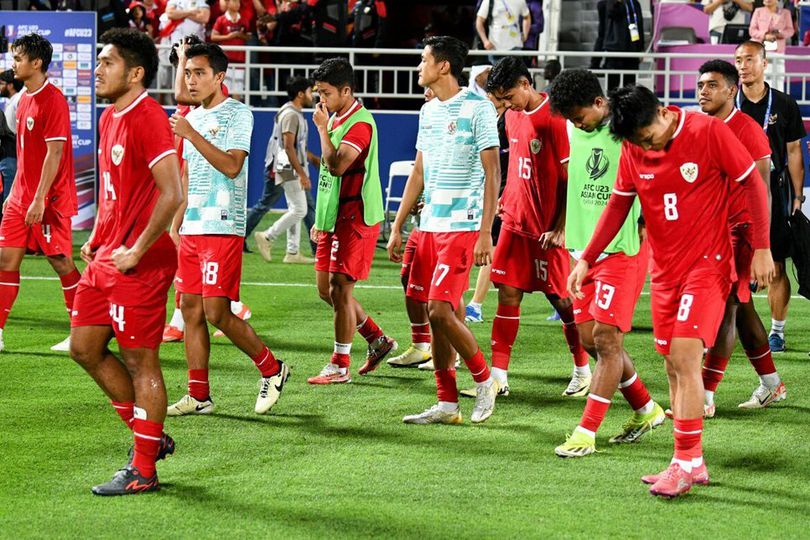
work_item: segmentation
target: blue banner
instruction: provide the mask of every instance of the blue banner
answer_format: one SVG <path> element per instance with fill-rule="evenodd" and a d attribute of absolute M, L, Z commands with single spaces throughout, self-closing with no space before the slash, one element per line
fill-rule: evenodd
<path fill-rule="evenodd" d="M 95 214 L 95 193 L 96 127 L 94 75 L 96 40 L 96 12 L 0 11 L 0 34 L 3 38 L 3 43 L 8 43 L 8 49 L 0 51 L 0 70 L 10 69 L 12 61 L 10 46 L 18 37 L 32 33 L 42 34 L 53 46 L 53 56 L 48 72 L 49 80 L 63 92 L 69 104 L 72 134 L 72 146 L 74 157 L 75 179 L 78 193 L 79 213 L 73 219 L 74 228 L 88 229 L 92 227 Z"/>

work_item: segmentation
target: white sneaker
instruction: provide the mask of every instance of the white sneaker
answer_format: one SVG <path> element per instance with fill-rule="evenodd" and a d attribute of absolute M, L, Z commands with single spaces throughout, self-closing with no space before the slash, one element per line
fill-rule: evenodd
<path fill-rule="evenodd" d="M 283 259 L 282 263 L 293 264 L 315 264 L 315 259 L 301 255 L 300 253 L 290 254 L 292 253 L 286 253 Z"/>
<path fill-rule="evenodd" d="M 70 352 L 70 335 L 62 341 L 50 347 L 50 351 L 65 352 Z"/>
<path fill-rule="evenodd" d="M 497 397 L 507 397 L 510 393 L 510 389 L 508 383 L 498 383 L 498 388 Z M 477 387 L 460 390 L 459 395 L 463 397 L 472 398 L 477 398 Z"/>
<path fill-rule="evenodd" d="M 563 397 L 581 397 L 588 394 L 591 382 L 591 375 L 580 375 L 575 372 L 572 376 L 571 380 L 567 388 L 562 394 Z"/>
<path fill-rule="evenodd" d="M 256 243 L 257 248 L 260 254 L 266 261 L 271 262 L 272 258 L 271 253 L 273 242 L 267 239 L 263 231 L 258 231 L 254 233 L 254 239 Z"/>
<path fill-rule="evenodd" d="M 276 375 L 261 378 L 259 382 L 259 392 L 255 406 L 255 412 L 258 414 L 265 414 L 273 407 L 278 400 L 285 384 L 290 375 L 290 371 L 287 365 L 279 359 L 280 369 Z"/>
<path fill-rule="evenodd" d="M 435 371 L 435 367 L 432 358 L 424 363 L 418 365 L 418 369 L 420 370 Z M 459 361 L 458 356 L 454 365 L 455 368 L 459 368 L 461 364 L 460 359 Z"/>
<path fill-rule="evenodd" d="M 387 364 L 392 367 L 400 367 L 404 368 L 409 367 L 418 367 L 419 365 L 431 360 L 431 354 L 430 349 L 424 350 L 418 349 L 412 343 L 403 354 L 391 358 L 387 360 Z"/>
<path fill-rule="evenodd" d="M 438 404 L 436 404 L 419 414 L 406 416 L 402 419 L 405 424 L 417 424 L 422 425 L 439 423 L 442 424 L 458 424 L 462 423 L 462 417 L 458 407 L 455 411 L 449 412 L 443 411 Z"/>
<path fill-rule="evenodd" d="M 4 349 L 4 348 L 3 329 L 0 329 L 0 351 L 1 353 Z"/>
<path fill-rule="evenodd" d="M 185 395 L 178 401 L 167 408 L 167 416 L 179 416 L 195 414 L 198 415 L 211 414 L 214 410 L 214 403 L 210 398 L 203 401 L 199 401 L 189 395 Z"/>
<path fill-rule="evenodd" d="M 786 389 L 784 383 L 781 382 L 773 391 L 763 384 L 760 384 L 753 393 L 750 399 L 738 405 L 739 408 L 752 409 L 764 408 L 775 402 L 781 401 L 786 399 Z"/>
<path fill-rule="evenodd" d="M 493 380 L 489 385 L 477 385 L 476 391 L 477 395 L 471 416 L 472 423 L 479 423 L 484 421 L 490 417 L 494 409 L 496 396 L 499 388 L 498 383 Z"/>

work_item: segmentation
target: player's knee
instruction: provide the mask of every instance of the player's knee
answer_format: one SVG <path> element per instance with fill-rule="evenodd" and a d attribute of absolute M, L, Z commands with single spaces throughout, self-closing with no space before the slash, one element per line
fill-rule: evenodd
<path fill-rule="evenodd" d="M 216 328 L 221 329 L 221 326 L 225 323 L 226 319 L 230 314 L 230 306 L 224 307 L 218 303 L 214 304 L 205 304 L 204 309 L 205 319 Z"/>
<path fill-rule="evenodd" d="M 449 304 L 442 302 L 437 302 L 431 301 L 428 305 L 428 316 L 432 327 L 444 327 L 449 323 L 451 319 L 455 317 L 454 311 L 450 308 Z"/>
<path fill-rule="evenodd" d="M 71 358 L 86 369 L 89 369 L 99 362 L 100 356 L 97 354 L 93 354 L 89 348 L 82 344 L 78 343 L 73 338 L 70 343 L 70 348 L 69 353 Z"/>
<path fill-rule="evenodd" d="M 610 325 L 602 324 L 595 324 L 593 331 L 593 343 L 600 356 L 600 360 L 605 359 L 609 360 L 615 358 L 621 358 L 621 353 L 622 349 L 619 337 L 620 333 L 618 328 Z"/>
<path fill-rule="evenodd" d="M 579 335 L 581 344 L 591 356 L 594 356 L 596 351 L 596 346 L 593 334 L 588 332 L 584 332 L 580 331 Z"/>

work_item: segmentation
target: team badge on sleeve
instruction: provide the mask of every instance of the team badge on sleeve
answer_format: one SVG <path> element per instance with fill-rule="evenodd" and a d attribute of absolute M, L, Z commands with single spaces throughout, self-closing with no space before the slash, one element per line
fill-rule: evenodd
<path fill-rule="evenodd" d="M 684 180 L 690 183 L 694 183 L 698 176 L 698 165 L 692 162 L 681 164 L 680 171 Z"/>

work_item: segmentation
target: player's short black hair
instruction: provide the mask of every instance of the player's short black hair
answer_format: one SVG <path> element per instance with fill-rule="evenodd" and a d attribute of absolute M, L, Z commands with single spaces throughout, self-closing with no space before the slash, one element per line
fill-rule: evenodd
<path fill-rule="evenodd" d="M 461 79 L 468 51 L 467 45 L 459 39 L 449 36 L 432 36 L 427 38 L 423 42 L 425 46 L 430 47 L 432 55 L 437 62 L 445 61 L 449 62 L 451 74 L 457 81 Z"/>
<path fill-rule="evenodd" d="M 16 92 L 20 92 L 24 85 L 24 84 L 21 80 L 15 79 L 13 69 L 9 69 L 0 73 L 0 82 L 7 84 L 12 84 Z"/>
<path fill-rule="evenodd" d="M 17 38 L 12 45 L 12 49 L 24 54 L 31 61 L 38 59 L 42 61 L 41 71 L 46 74 L 52 59 L 53 49 L 51 43 L 40 34 L 32 33 Z"/>
<path fill-rule="evenodd" d="M 173 45 L 170 51 L 169 60 L 172 66 L 176 68 L 178 66 L 179 60 L 177 52 L 177 47 L 186 44 L 190 46 L 198 44 L 205 43 L 195 34 L 189 34 Z"/>
<path fill-rule="evenodd" d="M 125 28 L 113 28 L 103 33 L 99 41 L 105 45 L 113 45 L 124 60 L 128 69 L 139 67 L 144 68 L 143 86 L 148 87 L 152 82 L 157 74 L 159 61 L 156 47 L 152 39 L 146 34 L 135 29 Z"/>
<path fill-rule="evenodd" d="M 564 117 L 572 117 L 576 108 L 591 107 L 598 97 L 606 97 L 597 76 L 589 70 L 583 69 L 567 69 L 559 74 L 551 84 L 548 92 L 550 104 L 553 110 Z"/>
<path fill-rule="evenodd" d="M 313 81 L 308 78 L 300 76 L 294 76 L 287 80 L 286 91 L 290 101 L 296 98 L 299 92 L 306 92 L 307 89 L 313 87 Z"/>
<path fill-rule="evenodd" d="M 544 76 L 547 80 L 552 81 L 562 72 L 562 67 L 561 62 L 555 59 L 551 59 L 546 62 L 544 66 Z"/>
<path fill-rule="evenodd" d="M 353 67 L 347 59 L 343 57 L 334 57 L 324 60 L 316 69 L 311 76 L 314 81 L 323 82 L 338 88 L 348 87 L 353 90 L 355 89 L 354 72 Z"/>
<path fill-rule="evenodd" d="M 757 49 L 759 53 L 764 60 L 766 57 L 766 51 L 763 43 L 757 41 L 751 40 L 746 40 L 738 45 L 735 49 L 735 52 L 741 48 L 745 46 L 753 47 L 753 48 Z"/>
<path fill-rule="evenodd" d="M 186 58 L 189 59 L 199 56 L 206 56 L 215 75 L 221 72 L 226 72 L 228 67 L 228 58 L 220 46 L 212 43 L 201 43 L 190 46 L 186 51 Z"/>
<path fill-rule="evenodd" d="M 530 72 L 521 58 L 512 56 L 508 56 L 498 61 L 490 72 L 487 79 L 486 88 L 487 92 L 492 93 L 509 90 L 517 86 L 521 78 L 526 78 L 530 85 L 532 84 L 532 78 Z"/>
<path fill-rule="evenodd" d="M 706 73 L 718 73 L 722 75 L 726 81 L 729 87 L 737 87 L 739 80 L 739 75 L 734 65 L 726 61 L 718 59 L 713 59 L 702 64 L 699 69 L 699 74 L 702 75 Z"/>
<path fill-rule="evenodd" d="M 652 124 L 660 106 L 660 102 L 653 92 L 644 86 L 637 85 L 617 88 L 610 92 L 609 99 L 609 104 L 611 112 L 610 131 L 616 138 L 632 140 L 639 130 Z"/>

